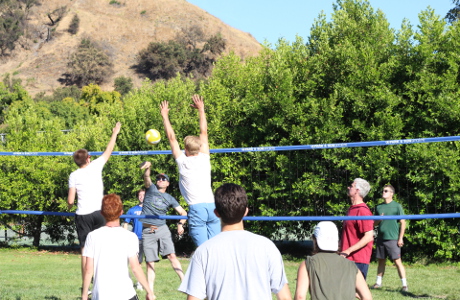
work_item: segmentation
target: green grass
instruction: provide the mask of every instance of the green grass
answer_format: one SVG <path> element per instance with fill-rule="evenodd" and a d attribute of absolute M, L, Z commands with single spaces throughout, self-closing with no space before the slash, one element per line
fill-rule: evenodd
<path fill-rule="evenodd" d="M 54 300 L 71 300 L 80 299 L 80 288 L 81 284 L 80 269 L 80 256 L 76 253 L 40 251 L 23 248 L 18 249 L 4 248 L 0 250 L 0 294 L 2 300 L 35 300 L 39 299 Z M 410 292 L 404 295 L 400 291 L 401 284 L 397 274 L 396 268 L 391 265 L 387 266 L 382 289 L 371 291 L 374 299 L 392 300 L 416 298 L 433 299 L 460 300 L 460 286 L 458 282 L 460 275 L 460 264 L 427 265 L 413 264 L 406 267 Z M 156 264 L 156 276 L 155 293 L 158 299 L 167 300 L 185 299 L 185 296 L 178 292 L 179 279 L 171 268 L 168 260 L 163 260 Z M 285 260 L 285 266 L 292 294 L 294 294 L 296 273 L 300 261 Z M 376 264 L 372 263 L 369 270 L 368 281 L 369 286 L 374 284 L 376 269 Z M 188 266 L 189 260 L 182 257 L 181 262 L 184 269 Z M 139 299 L 145 298 L 145 292 L 139 292 Z"/>

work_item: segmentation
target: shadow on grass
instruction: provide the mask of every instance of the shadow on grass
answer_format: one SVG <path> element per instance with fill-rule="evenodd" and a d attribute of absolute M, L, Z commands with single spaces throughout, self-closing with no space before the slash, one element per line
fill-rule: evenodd
<path fill-rule="evenodd" d="M 401 294 L 401 295 L 409 298 L 424 299 L 446 299 L 445 297 L 439 296 L 434 296 L 426 294 L 420 294 L 418 295 L 413 293 L 409 291 L 402 291 L 401 289 L 387 288 L 381 288 L 377 289 L 379 290 L 387 292 L 397 293 Z M 375 289 L 370 289 L 373 290 L 377 290 Z"/>

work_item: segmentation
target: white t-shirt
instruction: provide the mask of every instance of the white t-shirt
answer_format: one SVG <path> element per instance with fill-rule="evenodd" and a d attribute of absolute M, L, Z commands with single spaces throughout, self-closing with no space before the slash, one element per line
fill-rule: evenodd
<path fill-rule="evenodd" d="M 69 179 L 69 188 L 76 188 L 78 201 L 77 202 L 77 209 L 76 214 L 83 215 L 89 214 L 95 211 L 101 210 L 103 191 L 102 170 L 106 162 L 105 158 L 102 156 L 91 162 L 87 167 L 78 169 L 70 174 Z"/>
<path fill-rule="evenodd" d="M 201 203 L 214 203 L 214 197 L 211 186 L 211 169 L 210 156 L 201 152 L 196 156 L 186 156 L 185 154 L 181 154 L 176 160 L 178 167 L 180 176 L 179 181 L 179 185 L 182 196 L 184 197 L 188 205 L 191 205 Z"/>
<path fill-rule="evenodd" d="M 195 252 L 185 275 L 184 279 L 179 288 L 180 291 L 198 298 L 211 300 L 242 299 L 251 300 L 272 299 L 271 293 L 278 294 L 287 282 L 283 261 L 280 252 L 269 239 L 243 230 L 222 232 L 200 245 Z"/>
<path fill-rule="evenodd" d="M 87 237 L 84 249 L 83 256 L 93 258 L 94 262 L 94 277 L 92 295 L 92 300 L 126 300 L 132 298 L 136 293 L 133 287 L 133 284 L 129 274 L 128 261 L 130 257 L 137 256 L 139 251 L 139 241 L 135 233 L 128 231 L 121 227 L 110 227 L 104 226 L 89 233 Z"/>

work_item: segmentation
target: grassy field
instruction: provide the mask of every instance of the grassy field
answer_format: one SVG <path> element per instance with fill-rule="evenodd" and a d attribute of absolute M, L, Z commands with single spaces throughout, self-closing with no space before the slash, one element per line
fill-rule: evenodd
<path fill-rule="evenodd" d="M 81 278 L 79 269 L 80 259 L 79 255 L 75 253 L 40 251 L 22 248 L 20 249 L 0 249 L 0 299 L 5 300 L 36 300 L 40 299 L 53 300 L 73 300 L 80 299 Z M 428 299 L 435 299 L 460 300 L 460 286 L 458 282 L 460 275 L 460 264 L 427 265 L 415 264 L 406 267 L 410 292 L 405 294 L 400 293 L 400 283 L 396 269 L 392 266 L 387 266 L 387 273 L 384 278 L 383 288 L 379 290 L 372 290 L 373 298 L 386 300 L 415 298 Z M 171 268 L 168 260 L 163 260 L 156 264 L 157 275 L 155 289 L 155 293 L 159 300 L 167 300 L 186 299 L 184 295 L 176 291 L 179 284 L 179 280 Z M 285 266 L 292 293 L 294 292 L 297 268 L 300 261 L 285 260 Z M 370 265 L 368 280 L 370 286 L 374 284 L 376 269 L 376 263 Z M 182 257 L 181 262 L 184 269 L 188 266 L 189 260 Z M 139 298 L 143 300 L 145 296 L 143 292 L 138 292 Z"/>

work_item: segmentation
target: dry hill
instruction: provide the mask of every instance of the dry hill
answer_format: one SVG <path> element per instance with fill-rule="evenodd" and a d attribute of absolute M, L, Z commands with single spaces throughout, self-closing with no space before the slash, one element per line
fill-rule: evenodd
<path fill-rule="evenodd" d="M 146 48 L 149 43 L 155 41 L 167 41 L 174 38 L 178 33 L 194 26 L 200 27 L 207 37 L 220 32 L 228 44 L 226 51 L 233 51 L 243 58 L 257 54 L 262 47 L 249 33 L 245 33 L 227 25 L 217 18 L 184 0 L 120 0 L 116 1 L 104 0 L 41 0 L 39 5 L 33 7 L 29 19 L 30 26 L 28 30 L 29 39 L 22 39 L 12 54 L 0 61 L 0 73 L 2 77 L 8 73 L 15 78 L 21 78 L 23 84 L 32 95 L 43 91 L 50 94 L 55 88 L 62 86 L 59 80 L 66 71 L 68 58 L 70 54 L 74 52 L 82 37 L 89 37 L 100 42 L 113 60 L 115 74 L 101 87 L 106 90 L 112 90 L 113 78 L 124 75 L 132 78 L 138 87 L 143 80 L 130 68 L 135 62 L 135 57 L 139 50 Z M 50 21 L 47 14 L 65 5 L 65 15 L 52 32 L 53 38 L 46 42 Z M 72 35 L 66 31 L 74 14 L 78 15 L 80 19 L 79 31 L 76 35 Z"/>

